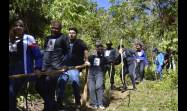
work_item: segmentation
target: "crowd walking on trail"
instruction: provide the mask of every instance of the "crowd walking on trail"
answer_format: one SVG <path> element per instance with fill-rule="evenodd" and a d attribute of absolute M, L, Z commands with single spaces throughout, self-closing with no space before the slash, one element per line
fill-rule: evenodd
<path fill-rule="evenodd" d="M 50 28 L 51 34 L 44 38 L 44 45 L 42 51 L 39 45 L 36 41 L 36 37 L 25 33 L 25 23 L 19 19 L 12 26 L 10 30 L 9 37 L 9 77 L 22 74 L 27 75 L 33 73 L 37 76 L 25 76 L 21 78 L 17 78 L 9 79 L 9 111 L 18 111 L 16 98 L 18 97 L 18 93 L 25 87 L 29 87 L 30 84 L 34 84 L 35 89 L 39 94 L 42 98 L 44 102 L 44 107 L 43 111 L 59 111 L 65 107 L 63 103 L 64 103 L 66 86 L 70 84 L 72 86 L 75 103 L 77 110 L 83 111 L 81 98 L 83 98 L 81 94 L 81 85 L 85 85 L 86 87 L 85 91 L 89 98 L 89 105 L 94 109 L 99 109 L 104 110 L 106 107 L 104 103 L 104 94 L 106 78 L 109 77 L 110 85 L 110 90 L 116 90 L 118 89 L 115 83 L 115 80 L 118 75 L 116 73 L 116 65 L 122 65 L 120 72 L 120 78 L 122 83 L 120 87 L 121 92 L 125 92 L 128 88 L 127 83 L 127 74 L 129 75 L 133 88 L 133 90 L 137 90 L 136 84 L 145 80 L 145 67 L 149 64 L 147 56 L 147 52 L 143 48 L 143 44 L 139 42 L 134 44 L 134 49 L 126 48 L 123 43 L 115 49 L 111 40 L 105 41 L 107 43 L 99 43 L 95 45 L 95 52 L 90 54 L 90 50 L 86 42 L 78 38 L 79 30 L 75 27 L 69 27 L 67 35 L 61 32 L 62 28 L 61 22 L 54 20 L 51 21 Z M 154 63 L 156 67 L 155 68 L 155 73 L 161 81 L 163 78 L 163 68 L 165 67 L 169 73 L 170 69 L 175 70 L 176 66 L 174 60 L 171 49 L 167 48 L 166 53 L 164 53 L 158 50 L 158 48 L 154 48 L 152 51 L 155 55 Z M 85 84 L 81 84 L 80 75 L 86 69 L 88 69 L 86 77 L 87 82 Z M 63 69 L 64 70 L 53 76 L 49 75 L 51 72 Z"/>

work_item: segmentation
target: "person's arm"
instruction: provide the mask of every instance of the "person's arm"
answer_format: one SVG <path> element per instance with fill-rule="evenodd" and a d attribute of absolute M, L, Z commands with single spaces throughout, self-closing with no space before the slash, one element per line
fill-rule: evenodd
<path fill-rule="evenodd" d="M 148 61 L 146 53 L 144 51 L 144 61 L 145 65 L 148 65 L 149 64 Z"/>
<path fill-rule="evenodd" d="M 84 41 L 80 39 L 77 39 L 77 41 L 79 45 L 81 48 L 80 48 L 83 52 L 83 60 L 84 64 L 87 64 L 85 65 L 90 66 L 90 63 L 88 59 L 89 55 L 88 52 L 88 48 Z M 81 53 L 81 55 L 82 55 L 82 54 Z"/>
<path fill-rule="evenodd" d="M 114 65 L 119 65 L 121 62 L 121 55 L 119 54 L 116 58 L 114 62 Z"/>
<path fill-rule="evenodd" d="M 28 45 L 29 49 L 30 47 L 32 51 L 32 55 L 35 61 L 35 70 L 37 70 L 37 71 L 42 69 L 42 55 L 40 51 L 39 47 L 34 38 L 34 37 L 31 36 L 27 39 L 30 39 L 31 43 L 29 44 Z"/>
<path fill-rule="evenodd" d="M 159 54 L 158 61 L 160 66 L 163 66 L 164 62 L 164 58 L 163 54 Z"/>
<path fill-rule="evenodd" d="M 35 69 L 41 70 L 42 68 L 42 55 L 39 48 L 37 47 L 36 47 L 32 49 L 34 53 L 35 65 Z"/>
<path fill-rule="evenodd" d="M 136 50 L 130 49 L 126 49 L 128 50 L 130 54 L 135 54 L 136 52 Z"/>
<path fill-rule="evenodd" d="M 116 58 L 116 51 L 117 50 L 113 49 L 111 51 L 110 59 L 109 57 L 109 62 L 113 64 Z"/>
<path fill-rule="evenodd" d="M 48 43 L 49 37 L 45 37 L 44 40 L 44 46 L 43 46 L 45 50 L 46 48 Z"/>
<path fill-rule="evenodd" d="M 84 61 L 85 63 L 90 61 L 88 59 L 89 53 L 88 55 L 88 50 L 84 50 Z"/>
<path fill-rule="evenodd" d="M 88 58 L 89 56 L 88 52 L 88 48 L 86 44 L 81 40 L 80 39 L 80 43 L 82 47 L 82 48 L 84 51 L 84 63 L 85 63 L 89 62 Z"/>
<path fill-rule="evenodd" d="M 62 43 L 63 41 L 62 46 L 64 55 L 69 53 L 69 48 L 70 50 L 69 43 L 69 38 L 63 34 L 62 33 L 63 39 Z"/>

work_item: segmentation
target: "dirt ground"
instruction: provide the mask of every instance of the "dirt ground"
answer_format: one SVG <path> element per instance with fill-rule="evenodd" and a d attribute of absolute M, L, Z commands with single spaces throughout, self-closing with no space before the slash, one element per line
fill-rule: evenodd
<path fill-rule="evenodd" d="M 123 99 L 129 99 L 129 91 L 131 90 L 127 90 L 127 91 L 122 93 L 119 89 L 115 89 L 117 90 L 110 90 L 107 92 L 105 91 L 104 103 L 106 108 L 105 111 L 109 110 L 111 111 L 111 110 L 115 111 L 117 106 L 121 103 Z M 86 108 L 84 108 L 78 109 L 77 107 L 74 103 L 70 103 L 70 102 L 66 104 L 63 109 L 62 109 L 58 111 L 102 111 L 98 109 L 93 109 L 89 106 L 89 102 L 87 102 Z M 28 101 L 28 108 L 29 110 L 27 111 L 42 111 L 44 106 L 44 101 L 41 99 L 34 99 L 36 100 Z M 19 105 L 18 109 L 21 111 L 26 111 L 26 107 L 25 103 L 26 103 L 23 99 L 23 101 L 18 103 Z"/>

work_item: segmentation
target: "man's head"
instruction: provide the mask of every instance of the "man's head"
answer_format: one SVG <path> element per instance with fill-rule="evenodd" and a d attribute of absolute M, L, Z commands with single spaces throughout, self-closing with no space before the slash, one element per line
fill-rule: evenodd
<path fill-rule="evenodd" d="M 169 55 L 170 54 L 172 53 L 172 50 L 169 48 L 167 48 L 166 51 Z"/>
<path fill-rule="evenodd" d="M 95 45 L 96 47 L 101 44 L 101 41 L 97 40 L 95 43 Z"/>
<path fill-rule="evenodd" d="M 111 48 L 112 46 L 113 45 L 111 41 L 107 41 L 106 44 L 107 48 Z"/>
<path fill-rule="evenodd" d="M 53 20 L 52 22 L 51 20 L 51 31 L 52 35 L 59 35 L 61 32 L 62 26 L 60 22 L 58 21 Z"/>
<path fill-rule="evenodd" d="M 100 44 L 96 46 L 97 55 L 100 56 L 104 54 L 103 46 L 104 45 Z"/>
<path fill-rule="evenodd" d="M 155 48 L 151 51 L 156 54 L 160 51 L 156 48 Z"/>
<path fill-rule="evenodd" d="M 70 40 L 75 40 L 78 32 L 77 29 L 78 28 L 72 27 L 70 28 L 69 29 L 69 36 Z"/>
<path fill-rule="evenodd" d="M 24 33 L 24 22 L 20 19 L 16 21 L 15 22 L 13 27 L 13 31 L 15 35 L 15 36 L 22 37 Z"/>

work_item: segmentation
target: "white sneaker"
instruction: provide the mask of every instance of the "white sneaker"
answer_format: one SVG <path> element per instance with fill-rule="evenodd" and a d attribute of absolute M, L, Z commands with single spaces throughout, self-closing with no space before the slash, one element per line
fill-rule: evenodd
<path fill-rule="evenodd" d="M 89 106 L 93 109 L 97 109 L 98 107 L 95 105 L 91 105 Z"/>
<path fill-rule="evenodd" d="M 102 105 L 101 105 L 97 108 L 104 110 L 106 108 Z"/>

